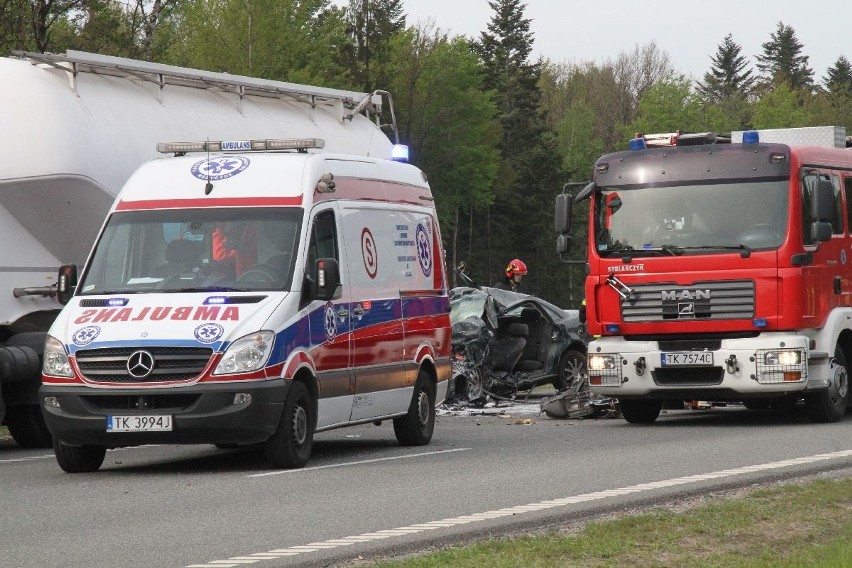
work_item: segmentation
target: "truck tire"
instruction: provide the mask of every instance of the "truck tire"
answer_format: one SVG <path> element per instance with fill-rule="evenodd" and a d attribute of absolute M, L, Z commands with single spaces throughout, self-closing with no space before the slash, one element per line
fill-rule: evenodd
<path fill-rule="evenodd" d="M 307 462 L 312 452 L 313 435 L 316 423 L 315 408 L 307 387 L 302 382 L 293 382 L 290 386 L 284 405 L 280 422 L 275 432 L 264 444 L 264 450 L 267 461 L 275 467 L 290 469 L 302 468 Z"/>
<path fill-rule="evenodd" d="M 805 399 L 805 407 L 810 418 L 814 422 L 822 423 L 837 422 L 844 416 L 848 401 L 848 391 L 849 387 L 847 362 L 841 349 L 836 347 L 834 359 L 830 362 L 829 384 L 828 388 L 819 391 L 806 394 Z"/>
<path fill-rule="evenodd" d="M 21 447 L 30 448 L 47 448 L 52 447 L 52 437 L 45 422 L 39 405 L 24 405 L 20 406 L 6 407 L 6 423 L 12 437 Z"/>
<path fill-rule="evenodd" d="M 620 406 L 622 415 L 627 422 L 635 424 L 649 424 L 654 422 L 658 417 L 662 408 L 662 400 L 647 400 L 619 399 Z"/>
<path fill-rule="evenodd" d="M 433 433 L 435 421 L 435 394 L 434 389 L 427 373 L 422 368 L 419 372 L 411 402 L 406 415 L 393 420 L 393 425 L 396 438 L 401 446 L 420 446 L 429 444 Z"/>
<path fill-rule="evenodd" d="M 97 471 L 103 463 L 105 456 L 106 448 L 102 446 L 71 446 L 67 445 L 55 438 L 53 442 L 54 451 L 57 462 L 62 470 L 68 473 L 81 473 Z"/>

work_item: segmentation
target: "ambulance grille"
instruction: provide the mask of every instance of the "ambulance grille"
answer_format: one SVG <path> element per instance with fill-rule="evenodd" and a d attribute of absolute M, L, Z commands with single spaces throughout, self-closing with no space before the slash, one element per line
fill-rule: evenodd
<path fill-rule="evenodd" d="M 742 281 L 717 281 L 697 282 L 688 286 L 684 286 L 671 283 L 628 285 L 632 290 L 627 299 L 621 299 L 622 320 L 625 322 L 674 321 L 748 319 L 754 318 L 755 302 L 755 291 L 754 282 L 750 280 Z"/>
<path fill-rule="evenodd" d="M 206 367 L 214 351 L 208 348 L 158 347 L 122 347 L 112 348 L 81 350 L 76 353 L 77 364 L 84 377 L 89 380 L 99 382 L 128 383 L 137 383 L 190 380 L 198 376 Z M 142 378 L 133 377 L 128 370 L 128 360 L 130 356 L 139 351 L 150 353 L 153 358 L 153 367 L 150 373 Z"/>

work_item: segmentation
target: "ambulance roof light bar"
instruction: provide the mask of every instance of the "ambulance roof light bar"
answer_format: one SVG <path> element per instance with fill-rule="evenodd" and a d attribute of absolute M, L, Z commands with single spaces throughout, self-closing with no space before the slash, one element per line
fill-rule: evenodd
<path fill-rule="evenodd" d="M 181 155 L 191 152 L 250 152 L 296 150 L 302 152 L 312 149 L 322 149 L 325 145 L 325 140 L 315 138 L 297 139 L 237 140 L 189 142 L 179 142 L 157 143 L 157 149 L 158 153 Z"/>

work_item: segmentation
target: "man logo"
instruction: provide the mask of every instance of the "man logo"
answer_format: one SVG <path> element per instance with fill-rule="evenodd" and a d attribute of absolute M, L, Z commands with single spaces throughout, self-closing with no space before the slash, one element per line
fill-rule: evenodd
<path fill-rule="evenodd" d="M 148 351 L 141 350 L 133 353 L 128 358 L 126 367 L 130 376 L 136 379 L 144 379 L 150 375 L 154 368 L 154 356 Z"/>
<path fill-rule="evenodd" d="M 692 291 L 684 289 L 685 290 L 661 291 L 661 298 L 663 302 L 670 301 L 682 301 L 686 300 L 690 301 L 697 300 L 710 300 L 711 296 L 711 293 L 709 289 L 699 290 L 692 290 Z"/>

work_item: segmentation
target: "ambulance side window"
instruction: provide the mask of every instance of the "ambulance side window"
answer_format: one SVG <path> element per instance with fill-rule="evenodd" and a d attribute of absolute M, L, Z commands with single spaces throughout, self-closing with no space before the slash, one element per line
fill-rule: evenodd
<path fill-rule="evenodd" d="M 311 232 L 308 250 L 306 270 L 311 272 L 318 258 L 333 258 L 340 261 L 334 212 L 330 210 L 326 210 L 316 215 L 313 222 Z"/>

